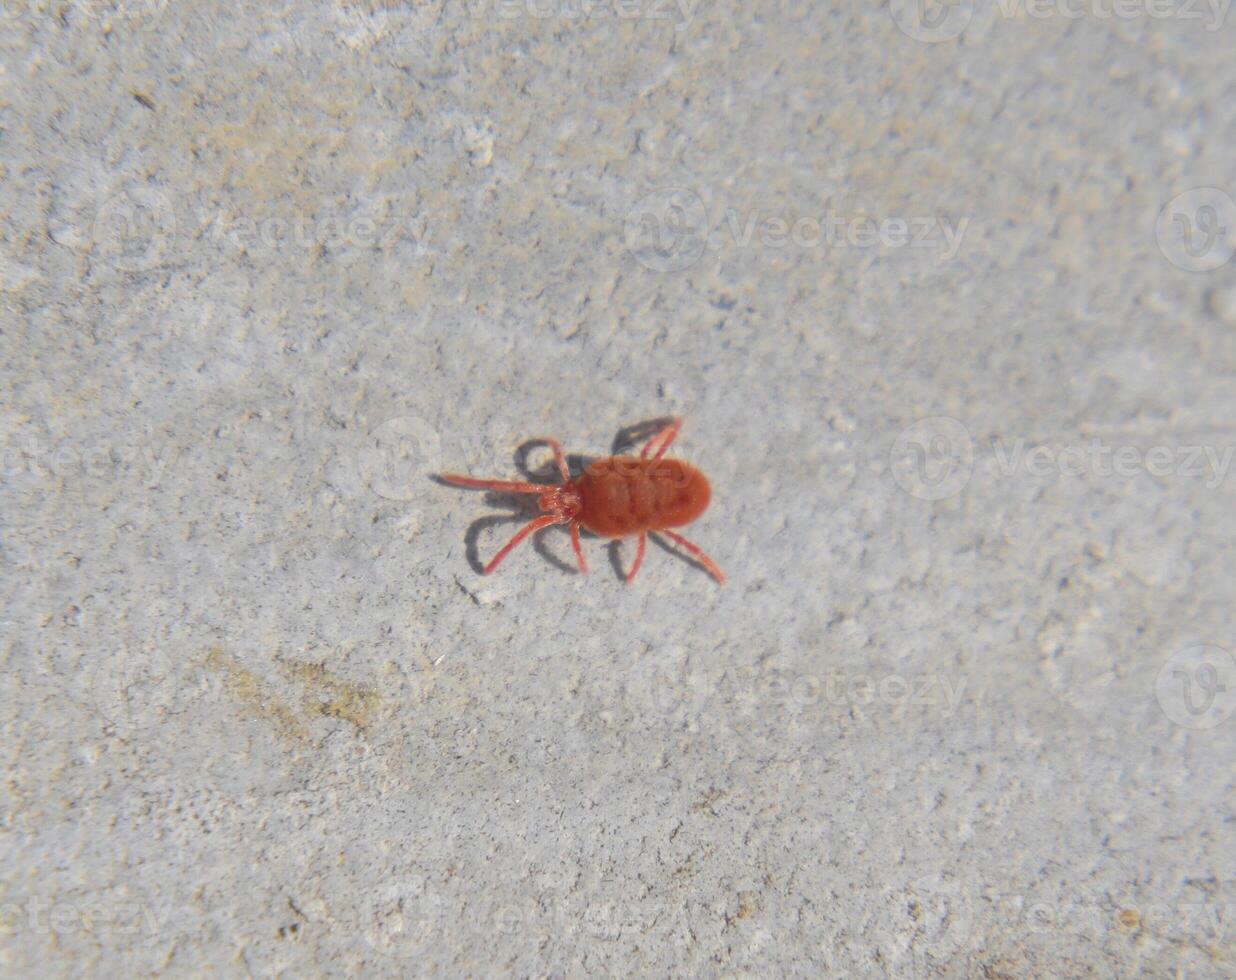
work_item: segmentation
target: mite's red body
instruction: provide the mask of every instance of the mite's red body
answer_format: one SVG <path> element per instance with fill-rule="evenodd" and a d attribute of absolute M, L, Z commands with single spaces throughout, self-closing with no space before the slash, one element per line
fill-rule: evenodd
<path fill-rule="evenodd" d="M 682 461 L 667 459 L 654 460 L 631 457 L 610 457 L 591 464 L 576 485 L 583 504 L 578 517 L 584 528 L 602 537 L 614 538 L 687 525 L 700 516 L 709 505 L 711 493 L 707 480 L 699 470 Z"/>
<path fill-rule="evenodd" d="M 554 440 L 543 440 L 551 446 L 563 482 L 557 486 L 481 479 L 443 473 L 444 481 L 468 488 L 539 494 L 538 506 L 545 514 L 526 525 L 483 569 L 487 575 L 528 535 L 554 524 L 570 524 L 572 544 L 582 572 L 588 572 L 578 535 L 581 527 L 601 537 L 616 538 L 638 535 L 637 554 L 626 581 L 632 581 L 643 560 L 647 534 L 662 534 L 688 552 L 722 584 L 726 578 L 713 561 L 701 550 L 671 529 L 693 522 L 708 507 L 712 491 L 702 472 L 683 461 L 662 458 L 683 423 L 675 419 L 654 435 L 644 447 L 639 457 L 613 456 L 593 462 L 578 481 L 572 480 L 560 445 Z"/>

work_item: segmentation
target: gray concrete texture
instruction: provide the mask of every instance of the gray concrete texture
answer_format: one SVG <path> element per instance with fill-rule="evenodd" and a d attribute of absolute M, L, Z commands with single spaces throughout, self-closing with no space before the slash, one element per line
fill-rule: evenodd
<path fill-rule="evenodd" d="M 537 0 L 238 2 L 6 0 L 0 6 L 0 300 L 3 304 L 0 971 L 9 976 L 1229 976 L 1233 975 L 1236 529 L 1236 24 L 1220 0 L 961 0 L 953 6 L 705 0 Z M 477 571 L 528 515 L 518 504 L 433 483 L 440 468 L 507 479 L 544 469 L 546 435 L 581 457 L 607 454 L 624 427 L 669 414 L 687 420 L 674 452 L 709 474 L 713 505 L 687 532 L 731 577 L 724 588 L 682 557 L 654 545 L 632 586 L 619 577 L 634 550 L 587 538 L 592 574 L 577 575 L 565 530 L 549 529 L 486 578 Z"/>

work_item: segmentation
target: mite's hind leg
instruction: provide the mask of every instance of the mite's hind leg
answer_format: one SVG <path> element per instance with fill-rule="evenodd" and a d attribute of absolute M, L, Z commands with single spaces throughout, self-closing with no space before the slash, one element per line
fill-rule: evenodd
<path fill-rule="evenodd" d="M 582 574 L 588 574 L 588 569 L 582 549 L 580 538 L 579 522 L 573 521 L 571 525 L 571 532 L 572 546 L 578 561 L 579 566 Z"/>
<path fill-rule="evenodd" d="M 566 522 L 563 518 L 557 515 L 546 515 L 533 520 L 517 533 L 498 553 L 483 570 L 483 574 L 488 575 L 502 562 L 504 558 L 528 536 L 545 527 Z"/>
<path fill-rule="evenodd" d="M 626 576 L 625 581 L 629 584 L 633 581 L 642 564 L 644 558 L 646 545 L 646 533 L 640 533 L 638 539 L 636 556 L 633 564 Z"/>
<path fill-rule="evenodd" d="M 646 459 L 655 451 L 654 460 L 659 460 L 664 454 L 676 437 L 683 424 L 682 419 L 674 418 L 666 427 L 649 439 L 641 451 L 641 458 Z"/>
<path fill-rule="evenodd" d="M 654 532 L 668 538 L 686 551 L 697 561 L 706 568 L 719 584 L 724 584 L 726 579 L 724 574 L 708 555 L 695 545 L 682 536 L 673 531 L 665 529 L 661 529 Z"/>

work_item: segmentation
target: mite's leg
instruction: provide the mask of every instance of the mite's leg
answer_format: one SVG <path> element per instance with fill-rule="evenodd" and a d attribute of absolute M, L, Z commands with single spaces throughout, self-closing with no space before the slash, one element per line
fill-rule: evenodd
<path fill-rule="evenodd" d="M 552 449 L 554 454 L 555 462 L 561 476 L 563 483 L 570 483 L 570 473 L 560 443 L 556 440 L 547 438 L 544 440 Z"/>
<path fill-rule="evenodd" d="M 570 483 L 570 471 L 560 443 L 555 439 L 547 437 L 538 437 L 525 442 L 520 451 L 526 461 L 527 455 L 524 447 L 530 448 L 542 444 L 550 448 L 553 454 L 555 466 L 563 483 Z"/>
<path fill-rule="evenodd" d="M 664 454 L 676 437 L 683 424 L 682 419 L 675 418 L 663 429 L 651 438 L 645 445 L 641 453 L 641 458 L 646 459 L 655 451 L 654 460 L 659 460 Z"/>
<path fill-rule="evenodd" d="M 439 478 L 445 482 L 465 488 L 494 490 L 512 493 L 535 493 L 539 494 L 553 489 L 552 485 L 548 485 L 487 479 L 479 479 L 453 474 L 439 474 Z"/>
<path fill-rule="evenodd" d="M 642 564 L 645 555 L 646 539 L 646 534 L 642 533 L 638 537 L 637 552 L 634 562 L 630 570 L 625 577 L 628 584 L 632 582 Z"/>
<path fill-rule="evenodd" d="M 489 575 L 513 549 L 517 547 L 528 536 L 545 527 L 560 523 L 565 523 L 564 519 L 556 515 L 546 515 L 533 520 L 517 533 L 484 568 L 483 574 Z"/>
<path fill-rule="evenodd" d="M 571 525 L 571 530 L 572 546 L 578 561 L 581 573 L 588 574 L 588 569 L 582 549 L 580 539 L 579 522 L 573 521 Z"/>
<path fill-rule="evenodd" d="M 688 552 L 692 557 L 706 568 L 720 584 L 724 584 L 726 580 L 725 575 L 706 553 L 682 536 L 668 529 L 660 529 L 654 533 L 664 535 Z"/>

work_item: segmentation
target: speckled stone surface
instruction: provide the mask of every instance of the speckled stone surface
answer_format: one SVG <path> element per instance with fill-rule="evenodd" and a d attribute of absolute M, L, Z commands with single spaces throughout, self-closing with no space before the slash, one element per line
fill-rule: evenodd
<path fill-rule="evenodd" d="M 4 1 L 0 6 L 0 440 L 0 733 L 0 971 L 6 975 L 1229 976 L 1233 973 L 1236 527 L 1236 23 L 1217 2 L 959 3 L 950 7 L 686 0 L 233 3 Z M 633 586 L 619 579 L 633 549 L 585 539 L 593 573 L 575 574 L 567 534 L 552 528 L 487 579 L 477 573 L 526 516 L 507 502 L 433 483 L 440 468 L 511 479 L 548 462 L 531 438 L 554 435 L 578 456 L 608 454 L 622 429 L 667 414 L 687 419 L 675 451 L 710 475 L 714 504 L 687 533 L 730 574 L 727 587 L 655 545 Z"/>

